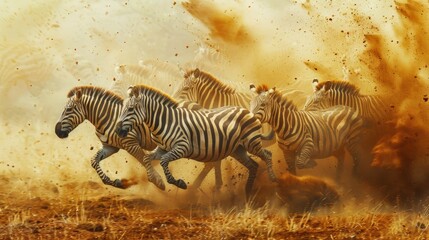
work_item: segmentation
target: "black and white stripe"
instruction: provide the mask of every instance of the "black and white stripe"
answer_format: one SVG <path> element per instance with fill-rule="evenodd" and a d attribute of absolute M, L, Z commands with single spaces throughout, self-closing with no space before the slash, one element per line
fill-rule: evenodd
<path fill-rule="evenodd" d="M 91 164 L 105 184 L 121 188 L 125 187 L 119 178 L 113 181 L 104 173 L 99 164 L 103 160 L 119 151 L 119 149 L 124 149 L 134 157 L 146 168 L 149 181 L 154 183 L 159 189 L 166 189 L 161 177 L 153 168 L 152 164 L 145 159 L 146 154 L 144 150 L 151 150 L 155 149 L 156 145 L 151 138 L 149 130 L 145 125 L 136 126 L 126 138 L 119 138 L 115 132 L 115 124 L 120 115 L 123 104 L 123 98 L 111 92 L 101 88 L 89 86 L 82 86 L 71 89 L 68 94 L 68 101 L 62 114 L 55 127 L 55 131 L 58 137 L 63 138 L 68 137 L 69 133 L 84 121 L 87 120 L 95 126 L 97 135 L 102 144 L 102 149 L 101 147 L 92 159 Z"/>
<path fill-rule="evenodd" d="M 174 98 L 180 101 L 188 101 L 197 103 L 204 108 L 209 109 L 217 108 L 225 106 L 239 106 L 248 109 L 251 96 L 250 94 L 239 92 L 227 85 L 223 83 L 208 73 L 200 70 L 197 68 L 186 73 L 184 77 L 183 82 L 177 92 L 175 93 Z M 219 189 L 223 184 L 221 172 L 221 161 L 217 161 L 212 164 L 206 164 L 204 168 L 194 182 L 194 187 L 198 188 L 211 169 L 215 169 L 216 188 Z"/>
<path fill-rule="evenodd" d="M 387 120 L 390 113 L 390 110 L 381 98 L 380 96 L 374 95 L 362 95 L 356 86 L 346 81 L 327 81 L 319 83 L 317 79 L 313 80 L 314 88 L 314 93 L 308 97 L 304 109 L 310 111 L 323 109 L 338 105 L 343 105 L 348 106 L 356 110 L 361 116 L 365 122 L 373 126 L 382 124 Z"/>
<path fill-rule="evenodd" d="M 178 107 L 178 103 L 168 96 L 150 87 L 140 85 L 132 88 L 130 97 L 126 103 L 117 125 L 117 133 L 123 137 L 136 125 L 147 125 L 151 131 L 154 140 L 158 146 L 157 150 L 148 157 L 152 159 L 160 159 L 168 182 L 184 189 L 188 187 L 182 179 L 175 180 L 168 168 L 169 162 L 182 158 L 188 158 L 203 162 L 213 162 L 221 160 L 231 155 L 248 169 L 249 175 L 246 185 L 246 193 L 249 197 L 257 171 L 258 164 L 248 156 L 247 152 L 262 158 L 266 162 L 271 180 L 275 179 L 271 161 L 271 152 L 262 148 L 261 139 L 261 123 L 247 110 L 240 107 L 226 107 L 204 110 L 193 110 Z"/>
<path fill-rule="evenodd" d="M 339 106 L 317 111 L 310 111 L 298 110 L 295 105 L 284 97 L 274 89 L 269 89 L 265 85 L 254 89 L 258 94 L 252 99 L 251 106 L 251 110 L 261 122 L 268 122 L 277 134 L 277 139 L 279 146 L 283 151 L 290 172 L 296 174 L 296 167 L 303 168 L 314 167 L 316 164 L 313 159 L 318 158 L 325 158 L 333 155 L 338 157 L 337 178 L 340 174 L 343 166 L 343 145 L 351 154 L 354 161 L 353 173 L 356 173 L 360 155 L 360 141 L 363 122 L 357 111 L 347 106 Z"/>
<path fill-rule="evenodd" d="M 209 109 L 225 106 L 238 106 L 249 109 L 249 103 L 252 96 L 250 94 L 237 91 L 233 88 L 223 83 L 207 72 L 201 71 L 197 68 L 196 69 L 189 71 L 185 74 L 183 82 L 178 90 L 174 95 L 174 98 L 180 100 L 196 102 L 204 108 Z"/>

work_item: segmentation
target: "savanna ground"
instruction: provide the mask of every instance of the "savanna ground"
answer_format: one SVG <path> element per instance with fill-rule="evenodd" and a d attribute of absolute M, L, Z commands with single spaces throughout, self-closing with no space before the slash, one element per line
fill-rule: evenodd
<path fill-rule="evenodd" d="M 420 208 L 412 210 L 400 209 L 369 197 L 358 199 L 352 198 L 341 200 L 331 207 L 320 208 L 307 212 L 291 212 L 286 205 L 256 204 L 254 202 L 246 204 L 241 199 L 232 204 L 224 204 L 225 199 L 207 204 L 199 204 L 192 200 L 180 206 L 169 206 L 165 203 L 160 204 L 134 195 L 126 194 L 126 190 L 118 190 L 118 194 L 106 191 L 107 187 L 97 182 L 88 181 L 83 183 L 70 183 L 59 186 L 44 184 L 34 187 L 24 187 L 2 191 L 0 201 L 0 239 L 425 239 L 429 237 L 427 226 L 429 222 L 429 206 L 420 203 Z M 46 193 L 46 197 L 32 196 L 31 192 L 41 192 L 33 188 L 43 189 Z M 11 179 L 2 178 L 3 188 Z M 203 194 L 197 190 L 192 195 Z M 167 201 L 176 201 L 174 197 Z"/>

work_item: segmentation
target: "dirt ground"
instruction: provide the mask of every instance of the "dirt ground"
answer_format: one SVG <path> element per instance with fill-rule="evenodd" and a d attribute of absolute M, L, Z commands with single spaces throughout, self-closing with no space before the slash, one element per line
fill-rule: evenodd
<path fill-rule="evenodd" d="M 341 202 L 330 208 L 320 208 L 310 212 L 291 213 L 286 207 L 265 205 L 257 207 L 251 204 L 237 204 L 226 207 L 219 203 L 204 205 L 191 203 L 176 207 L 167 207 L 163 204 L 158 204 L 148 199 L 105 192 L 106 187 L 96 182 L 87 182 L 83 184 L 71 184 L 57 188 L 53 187 L 49 190 L 57 195 L 51 194 L 46 197 L 29 197 L 26 192 L 2 191 L 0 201 L 0 239 L 383 239 L 425 239 L 429 237 L 427 226 L 429 224 L 428 209 L 424 208 L 417 211 L 408 211 L 385 207 L 381 202 L 359 201 Z M 86 189 L 96 194 L 78 197 L 79 189 Z M 60 194 L 67 188 L 68 194 Z"/>

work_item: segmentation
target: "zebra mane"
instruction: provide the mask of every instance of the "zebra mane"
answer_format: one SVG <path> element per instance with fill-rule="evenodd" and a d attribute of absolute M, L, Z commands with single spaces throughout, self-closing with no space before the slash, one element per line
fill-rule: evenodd
<path fill-rule="evenodd" d="M 164 104 L 169 107 L 177 107 L 179 103 L 167 94 L 159 90 L 146 85 L 137 85 L 133 87 L 133 92 L 136 91 L 158 101 Z"/>
<path fill-rule="evenodd" d="M 294 104 L 292 100 L 287 99 L 287 97 L 282 95 L 282 93 L 277 90 L 275 90 L 272 94 L 271 92 L 272 98 L 275 102 L 281 106 L 282 106 L 290 110 L 297 111 L 298 109 L 296 105 Z"/>
<path fill-rule="evenodd" d="M 355 85 L 345 81 L 326 81 L 319 83 L 316 87 L 316 89 L 319 90 L 326 86 L 335 91 L 339 91 L 353 95 L 360 95 L 360 89 L 356 86 Z"/>
<path fill-rule="evenodd" d="M 236 90 L 233 88 L 227 85 L 210 74 L 206 72 L 202 71 L 197 68 L 186 72 L 184 76 L 185 78 L 186 79 L 192 76 L 192 75 L 199 80 L 214 87 L 220 91 L 230 94 L 234 94 Z"/>
<path fill-rule="evenodd" d="M 276 90 L 273 91 L 275 92 L 270 93 L 270 95 L 274 102 L 279 105 L 294 111 L 298 109 L 292 100 L 288 100 L 280 91 Z M 270 90 L 268 86 L 264 84 L 256 87 L 256 90 L 257 94 L 260 94 L 264 92 L 268 92 Z"/>
<path fill-rule="evenodd" d="M 122 104 L 123 102 L 123 98 L 120 96 L 111 91 L 100 87 L 92 86 L 80 86 L 72 88 L 68 93 L 67 96 L 69 98 L 75 95 L 75 92 L 79 90 L 85 95 L 104 95 L 109 97 L 115 102 Z"/>
<path fill-rule="evenodd" d="M 256 87 L 256 93 L 259 94 L 263 92 L 267 92 L 269 89 L 269 87 L 267 85 L 263 84 L 264 85 L 260 85 Z"/>

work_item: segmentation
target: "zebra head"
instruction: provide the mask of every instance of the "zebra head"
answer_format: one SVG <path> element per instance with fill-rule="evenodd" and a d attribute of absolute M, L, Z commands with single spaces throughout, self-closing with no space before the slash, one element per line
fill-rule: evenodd
<path fill-rule="evenodd" d="M 197 102 L 197 98 L 198 92 L 195 92 L 199 89 L 197 87 L 196 89 L 197 80 L 199 77 L 201 72 L 197 67 L 196 69 L 189 71 L 188 71 L 184 74 L 184 78 L 183 82 L 179 88 L 173 96 L 173 98 L 180 100 L 193 101 Z"/>
<path fill-rule="evenodd" d="M 323 83 L 319 83 L 317 79 L 313 79 L 313 87 L 314 93 L 307 97 L 307 98 L 306 102 L 304 106 L 304 110 L 308 111 L 312 111 L 327 108 L 330 106 L 329 101 L 329 91 L 331 87 L 331 82 L 329 81 Z"/>
<path fill-rule="evenodd" d="M 69 99 L 60 118 L 55 127 L 55 131 L 56 135 L 60 138 L 67 138 L 70 132 L 85 120 L 86 115 L 83 106 L 81 96 L 82 98 L 82 93 L 81 89 L 77 88 L 77 89 L 70 91 L 68 95 Z"/>
<path fill-rule="evenodd" d="M 132 130 L 135 125 L 143 124 L 143 120 L 146 114 L 141 110 L 143 109 L 141 101 L 141 96 L 140 98 L 139 93 L 134 87 L 130 86 L 128 92 L 129 98 L 124 101 L 124 105 L 122 109 L 122 112 L 116 125 L 116 132 L 118 136 L 122 138 L 127 136 L 130 131 Z"/>
<path fill-rule="evenodd" d="M 251 84 L 250 86 L 250 90 L 256 94 L 251 100 L 250 105 L 250 110 L 255 116 L 257 118 L 263 123 L 268 121 L 268 116 L 270 115 L 270 111 L 271 111 L 269 102 L 270 96 L 275 90 L 275 87 L 270 89 L 265 85 L 255 87 L 255 85 Z"/>

